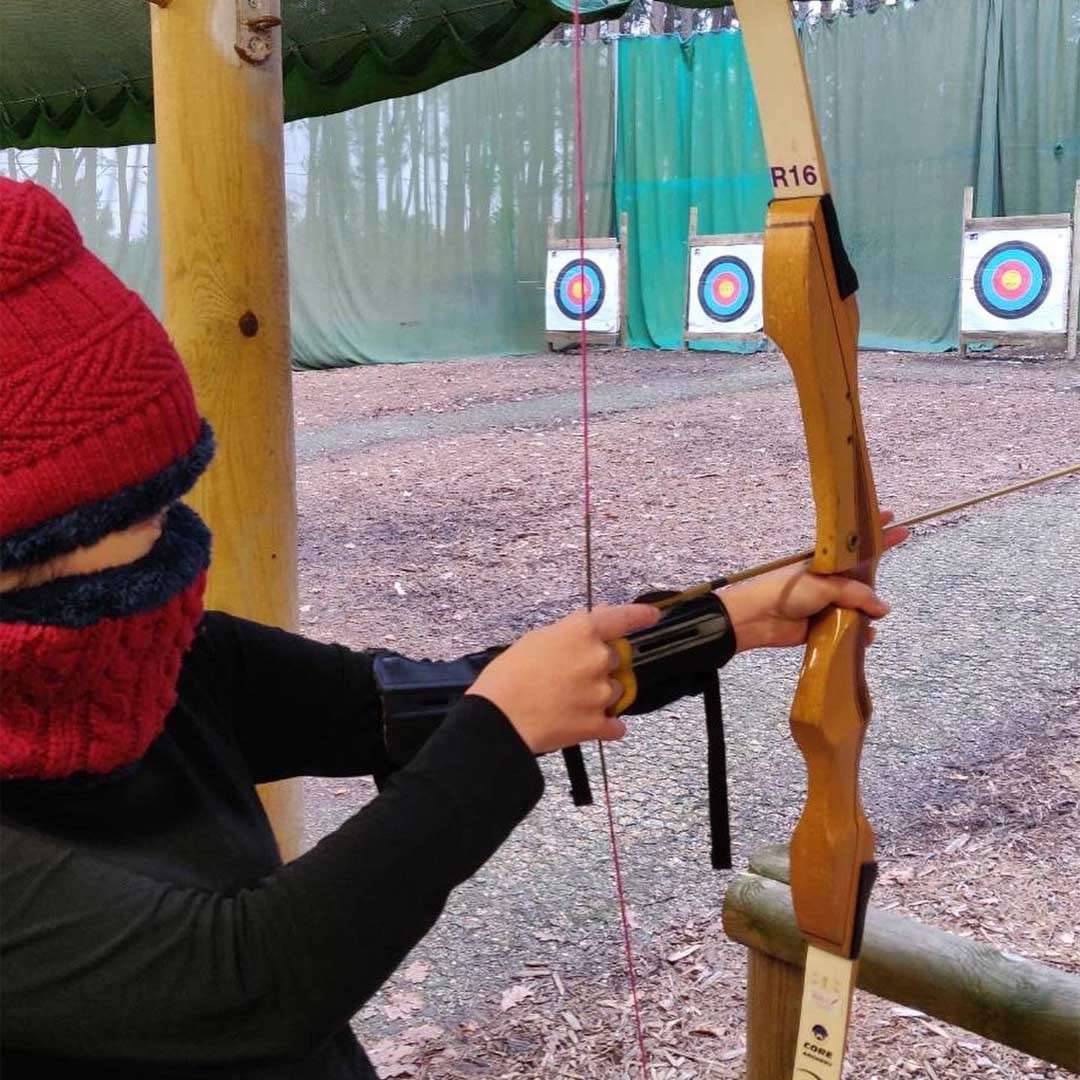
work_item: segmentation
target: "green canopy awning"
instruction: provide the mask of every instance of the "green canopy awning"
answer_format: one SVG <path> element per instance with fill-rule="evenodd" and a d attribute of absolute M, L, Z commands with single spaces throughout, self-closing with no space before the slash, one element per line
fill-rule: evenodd
<path fill-rule="evenodd" d="M 379 100 L 413 94 L 453 78 L 500 65 L 530 48 L 558 24 L 572 20 L 571 0 L 282 0 L 285 120 L 330 114 Z M 70 0 L 5 0 L 0 6 L 0 144 L 22 148 L 126 145 L 154 141 L 149 11 L 147 0 L 96 0 L 92 3 L 74 3 Z M 589 22 L 621 16 L 629 4 L 581 0 L 582 18 Z"/>

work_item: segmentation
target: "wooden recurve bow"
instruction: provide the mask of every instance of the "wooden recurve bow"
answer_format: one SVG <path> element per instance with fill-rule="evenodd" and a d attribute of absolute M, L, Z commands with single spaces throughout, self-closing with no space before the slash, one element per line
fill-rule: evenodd
<path fill-rule="evenodd" d="M 804 425 L 816 516 L 816 546 L 810 569 L 823 574 L 844 574 L 872 584 L 882 544 L 878 505 L 863 429 L 857 380 L 857 282 L 840 239 L 814 112 L 789 0 L 740 0 L 738 12 L 756 91 L 774 197 L 768 211 L 763 264 L 765 331 L 785 354 L 794 376 Z M 829 607 L 812 621 L 791 713 L 791 728 L 807 764 L 808 797 L 791 842 L 791 890 L 798 924 L 808 944 L 801 1015 L 793 1065 L 794 1080 L 830 1080 L 841 1076 L 851 999 L 867 900 L 875 876 L 874 837 L 859 794 L 859 762 L 871 706 L 864 675 L 866 617 L 852 611 Z"/>

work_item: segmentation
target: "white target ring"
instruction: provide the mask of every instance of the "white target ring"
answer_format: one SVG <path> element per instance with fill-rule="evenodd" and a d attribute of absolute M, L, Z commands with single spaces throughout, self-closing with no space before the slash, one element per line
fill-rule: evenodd
<path fill-rule="evenodd" d="M 1067 304 L 1071 251 L 1071 230 L 1067 228 L 976 229 L 965 233 L 962 270 L 961 332 L 967 334 L 982 331 L 1001 333 L 1064 333 L 1067 328 Z"/>
<path fill-rule="evenodd" d="M 762 290 L 761 285 L 763 245 L 759 243 L 696 244 L 690 248 L 688 284 L 687 333 L 698 336 L 744 335 L 761 332 L 763 328 Z"/>
<path fill-rule="evenodd" d="M 545 330 L 555 332 L 580 331 L 583 314 L 587 333 L 617 333 L 620 328 L 620 261 L 618 247 L 607 248 L 587 248 L 582 259 L 579 251 L 572 249 L 548 250 L 545 296 Z"/>

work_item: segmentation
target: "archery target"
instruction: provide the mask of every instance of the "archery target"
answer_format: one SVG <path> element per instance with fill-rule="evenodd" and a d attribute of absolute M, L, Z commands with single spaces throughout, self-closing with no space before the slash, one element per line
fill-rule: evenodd
<path fill-rule="evenodd" d="M 687 331 L 698 334 L 743 334 L 760 332 L 763 327 L 761 287 L 762 247 L 760 243 L 695 246 L 691 248 L 689 264 L 689 294 Z"/>
<path fill-rule="evenodd" d="M 605 283 L 603 274 L 595 262 L 587 259 L 566 263 L 557 274 L 553 290 L 555 304 L 565 317 L 576 321 L 587 320 L 595 316 L 602 306 L 605 293 Z"/>
<path fill-rule="evenodd" d="M 971 231 L 965 234 L 962 277 L 962 332 L 993 331 L 1064 333 L 1067 327 L 1067 288 L 1069 277 L 1071 230 L 1067 228 L 1035 228 L 1031 229 Z"/>
<path fill-rule="evenodd" d="M 620 292 L 618 247 L 586 249 L 583 261 L 576 250 L 561 249 L 548 251 L 546 299 L 545 307 L 546 329 L 550 331 L 579 331 L 583 317 L 587 331 L 595 333 L 618 333 L 620 319 L 619 304 Z"/>

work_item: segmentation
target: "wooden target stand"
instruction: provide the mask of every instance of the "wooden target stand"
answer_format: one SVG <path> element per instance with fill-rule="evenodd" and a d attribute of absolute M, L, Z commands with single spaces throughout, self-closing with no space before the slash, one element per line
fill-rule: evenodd
<path fill-rule="evenodd" d="M 1075 188 L 1074 206 L 1071 213 L 1020 216 L 1004 218 L 978 218 L 974 216 L 974 188 L 966 187 L 963 194 L 962 235 L 972 232 L 1011 231 L 1042 228 L 1064 228 L 1072 230 L 1069 273 L 1066 295 L 1066 327 L 1064 331 L 1039 332 L 1028 330 L 1011 331 L 1005 330 L 964 329 L 965 286 L 962 280 L 959 301 L 959 357 L 966 358 L 970 342 L 992 342 L 1001 344 L 1045 348 L 1059 346 L 1070 360 L 1077 359 L 1080 298 L 1080 179 Z"/>
<path fill-rule="evenodd" d="M 619 231 L 617 237 L 560 238 L 555 235 L 554 218 L 548 218 L 547 251 L 552 251 L 609 250 L 614 246 L 618 252 L 619 280 L 619 329 L 613 332 L 586 332 L 586 343 L 590 345 L 620 347 L 628 340 L 627 325 L 627 281 L 628 215 L 623 211 L 619 218 Z M 582 343 L 580 330 L 561 330 L 544 328 L 548 350 L 557 352 L 578 346 Z M 547 286 L 545 277 L 545 294 Z"/>
<path fill-rule="evenodd" d="M 695 247 L 719 246 L 724 247 L 749 244 L 763 245 L 765 236 L 761 233 L 725 234 L 698 234 L 699 208 L 694 204 L 689 211 L 688 235 L 685 279 L 687 283 L 686 298 L 684 309 L 684 344 L 688 347 L 692 341 L 719 340 L 737 342 L 748 342 L 768 346 L 770 342 L 764 331 L 752 332 L 733 332 L 720 329 L 706 331 L 694 330 L 690 328 L 693 287 L 691 280 L 691 270 L 692 252 Z"/>

